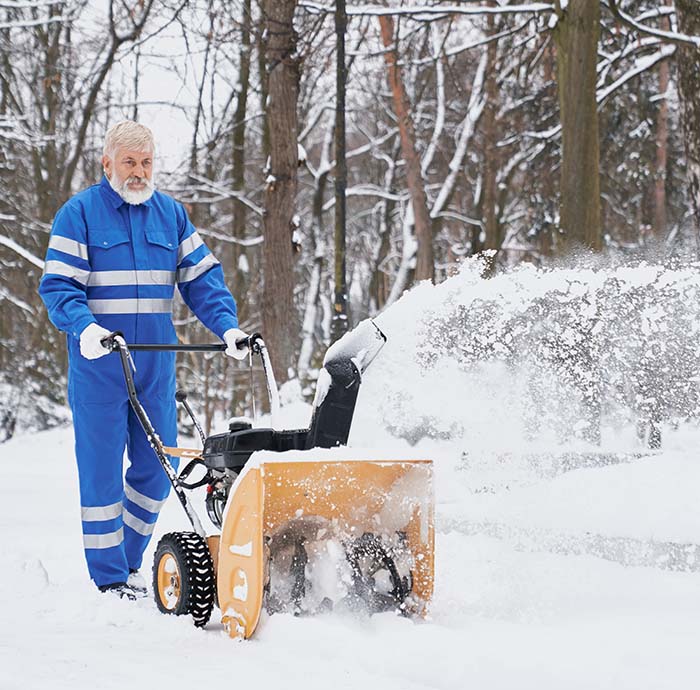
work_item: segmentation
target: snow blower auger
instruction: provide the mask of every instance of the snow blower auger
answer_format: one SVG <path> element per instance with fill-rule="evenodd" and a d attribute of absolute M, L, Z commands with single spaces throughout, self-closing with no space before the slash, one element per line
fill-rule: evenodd
<path fill-rule="evenodd" d="M 192 531 L 165 534 L 156 547 L 153 570 L 154 601 L 162 613 L 191 616 L 196 626 L 206 626 L 217 598 L 224 626 L 232 638 L 248 638 L 253 634 L 263 611 L 309 614 L 335 609 L 367 612 L 396 611 L 405 616 L 424 616 L 432 595 L 434 550 L 432 461 L 389 458 L 346 447 L 362 375 L 387 339 L 369 319 L 328 349 L 318 380 L 310 427 L 298 430 L 255 428 L 246 420 L 231 420 L 228 432 L 205 437 L 182 390 L 175 397 L 183 404 L 202 440 L 202 450 L 164 447 L 138 399 L 131 370 L 130 350 L 223 351 L 226 345 L 127 345 L 120 333 L 113 333 L 102 342 L 120 355 L 130 401 L 192 525 Z M 252 355 L 261 356 L 274 421 L 280 404 L 266 346 L 258 333 L 246 339 Z M 206 513 L 221 535 L 207 535 L 186 492 L 206 485 Z M 178 456 L 188 461 L 178 476 L 167 456 Z M 205 473 L 199 480 L 189 480 L 196 468 Z"/>

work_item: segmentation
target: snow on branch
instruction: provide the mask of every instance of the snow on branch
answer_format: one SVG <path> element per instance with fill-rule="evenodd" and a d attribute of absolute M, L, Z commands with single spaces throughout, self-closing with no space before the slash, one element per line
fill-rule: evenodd
<path fill-rule="evenodd" d="M 434 23 L 431 27 L 431 39 L 437 48 L 433 53 L 433 57 L 436 71 L 436 95 L 437 105 L 435 122 L 431 139 L 421 161 L 421 173 L 423 177 L 427 176 L 428 171 L 432 163 L 439 139 L 442 134 L 445 118 L 444 66 L 439 54 L 442 52 L 443 42 L 440 38 L 437 27 Z"/>
<path fill-rule="evenodd" d="M 239 238 L 210 229 L 199 227 L 197 229 L 200 234 L 204 236 L 209 237 L 218 241 L 226 243 L 234 244 L 245 247 L 250 247 L 262 244 L 264 240 L 264 236 L 260 236 L 249 238 Z"/>
<path fill-rule="evenodd" d="M 57 5 L 63 4 L 66 0 L 29 0 L 22 2 L 19 0 L 0 0 L 0 9 L 14 10 L 29 9 L 34 10 Z"/>
<path fill-rule="evenodd" d="M 608 0 L 608 5 L 610 10 L 615 17 L 619 21 L 641 33 L 653 36 L 675 44 L 687 45 L 691 45 L 700 50 L 700 36 L 691 36 L 679 33 L 655 28 L 642 23 L 624 12 L 619 8 L 617 0 Z"/>
<path fill-rule="evenodd" d="M 663 45 L 663 41 L 655 37 L 645 37 L 621 47 L 619 51 L 612 53 L 605 52 L 599 49 L 598 52 L 601 58 L 597 66 L 597 72 L 600 78 L 614 65 L 622 60 L 635 55 L 641 52 L 657 48 L 661 45 Z"/>
<path fill-rule="evenodd" d="M 351 158 L 356 157 L 374 149 L 385 142 L 393 138 L 398 132 L 398 128 L 395 127 L 390 129 L 379 137 L 372 139 L 367 143 L 359 146 L 351 150 L 346 154 L 346 158 Z M 333 161 L 333 166 L 336 164 Z"/>
<path fill-rule="evenodd" d="M 398 128 L 392 128 L 385 133 L 378 137 L 373 138 L 366 134 L 369 141 L 365 144 L 359 146 L 351 150 L 346 153 L 346 159 L 357 157 L 371 151 L 375 151 L 380 145 L 393 138 L 398 132 Z M 336 167 L 336 159 L 330 160 L 326 157 L 319 165 L 318 169 L 314 170 L 307 160 L 306 166 L 313 176 L 316 177 L 329 172 Z"/>
<path fill-rule="evenodd" d="M 18 307 L 24 311 L 34 316 L 36 313 L 35 309 L 30 305 L 17 297 L 1 286 L 0 287 L 0 301 L 6 300 Z"/>
<path fill-rule="evenodd" d="M 467 108 L 467 114 L 463 122 L 458 144 L 449 166 L 450 171 L 430 212 L 430 217 L 435 218 L 439 216 L 452 194 L 458 176 L 463 166 L 463 162 L 467 152 L 468 146 L 486 102 L 483 92 L 483 87 L 487 62 L 487 51 L 483 50 L 481 58 L 473 82 L 469 102 Z"/>
<path fill-rule="evenodd" d="M 4 245 L 18 254 L 26 260 L 43 270 L 44 266 L 44 261 L 22 247 L 15 241 L 5 236 L 0 235 L 0 245 Z"/>
<path fill-rule="evenodd" d="M 636 18 L 636 21 L 641 22 L 646 21 L 650 19 L 655 19 L 667 16 L 675 15 L 675 8 L 668 6 L 662 6 L 664 7 L 655 8 L 651 10 L 644 12 Z"/>
<path fill-rule="evenodd" d="M 399 298 L 407 286 L 410 271 L 415 267 L 418 244 L 413 231 L 415 220 L 414 222 L 413 205 L 408 203 L 404 216 L 402 227 L 402 234 L 403 238 L 402 247 L 402 253 L 399 267 L 389 295 L 383 308 L 384 311 Z"/>
<path fill-rule="evenodd" d="M 400 193 L 395 193 L 391 192 L 372 184 L 362 184 L 349 187 L 346 191 L 346 197 L 359 196 L 357 197 L 371 196 L 393 201 L 404 201 L 409 198 L 408 192 Z M 327 200 L 323 207 L 323 211 L 326 212 L 335 206 L 335 199 L 334 197 Z"/>
<path fill-rule="evenodd" d="M 303 142 L 310 133 L 314 132 L 320 120 L 324 113 L 329 112 L 334 113 L 336 108 L 332 105 L 325 102 L 314 111 L 312 109 L 312 113 L 309 117 L 309 121 L 298 137 L 298 142 Z"/>
<path fill-rule="evenodd" d="M 16 28 L 28 28 L 56 23 L 60 23 L 65 21 L 65 17 L 61 16 L 56 16 L 52 17 L 48 17 L 44 19 L 28 20 L 17 20 L 6 22 L 0 22 L 0 30 L 4 30 Z"/>
<path fill-rule="evenodd" d="M 447 58 L 451 58 L 469 50 L 486 45 L 490 43 L 499 41 L 499 40 L 516 34 L 528 27 L 529 20 L 515 27 L 504 30 L 498 33 L 488 35 L 476 41 L 471 41 L 449 49 L 444 51 L 443 56 Z M 411 61 L 410 64 L 417 65 L 424 65 L 433 64 L 437 58 L 429 57 Z M 405 64 L 402 61 L 398 64 Z"/>
<path fill-rule="evenodd" d="M 634 66 L 608 86 L 597 90 L 597 101 L 599 105 L 612 93 L 621 86 L 659 62 L 673 55 L 676 50 L 676 45 L 665 45 L 660 50 L 653 54 L 636 60 Z"/>
<path fill-rule="evenodd" d="M 599 80 L 596 95 L 598 107 L 617 90 L 631 80 L 657 64 L 663 60 L 673 56 L 676 50 L 676 44 L 666 45 L 656 40 L 646 40 L 644 44 L 633 49 L 647 49 L 654 46 L 659 46 L 659 50 L 650 55 L 636 59 L 632 67 L 613 82 L 606 86 L 601 85 L 605 74 L 604 69 L 622 57 L 622 54 L 612 57 L 607 56 L 598 66 L 598 71 L 603 74 Z M 542 131 L 529 130 L 505 138 L 498 145 L 507 146 L 522 138 L 543 141 L 549 141 L 561 136 L 561 123 Z"/>
<path fill-rule="evenodd" d="M 396 15 L 437 18 L 457 14 L 467 15 L 535 13 L 554 12 L 554 4 L 539 2 L 519 5 L 495 6 L 475 5 L 467 6 L 462 4 L 433 6 L 427 5 L 397 6 L 360 5 L 352 7 L 348 7 L 346 11 L 348 16 L 367 16 Z M 334 6 L 308 0 L 301 0 L 298 5 L 311 13 L 334 13 Z"/>
<path fill-rule="evenodd" d="M 192 186 L 188 185 L 185 189 L 181 190 L 184 193 L 201 192 L 215 196 L 206 200 L 209 204 L 225 199 L 236 199 L 242 203 L 259 216 L 262 216 L 264 212 L 262 208 L 258 206 L 243 193 L 229 188 L 218 185 L 216 182 L 196 173 L 190 173 L 191 178 L 200 183 L 201 186 Z M 184 198 L 181 200 L 191 203 L 197 201 L 197 199 L 191 198 Z"/>
<path fill-rule="evenodd" d="M 13 141 L 32 144 L 33 142 L 28 139 L 20 130 L 21 124 L 19 120 L 7 118 L 6 116 L 0 116 L 0 140 Z"/>
<path fill-rule="evenodd" d="M 372 196 L 395 201 L 401 201 L 407 199 L 409 195 L 406 193 L 393 193 L 371 184 L 364 184 L 350 187 L 347 189 L 346 196 Z M 335 203 L 333 198 L 333 203 L 331 206 Z"/>

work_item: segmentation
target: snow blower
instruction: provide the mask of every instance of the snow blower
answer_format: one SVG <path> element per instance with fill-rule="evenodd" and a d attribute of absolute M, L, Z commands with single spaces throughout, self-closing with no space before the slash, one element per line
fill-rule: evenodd
<path fill-rule="evenodd" d="M 207 625 L 216 599 L 223 624 L 232 638 L 250 638 L 264 613 L 290 612 L 298 616 L 337 609 L 373 613 L 392 610 L 406 616 L 424 616 L 432 595 L 434 549 L 432 463 L 428 460 L 397 459 L 346 448 L 362 375 L 387 340 L 373 322 L 367 320 L 327 351 L 319 377 L 309 428 L 294 430 L 254 428 L 248 420 L 232 419 L 227 432 L 205 437 L 182 390 L 175 397 L 185 408 L 201 438 L 203 449 L 164 447 L 137 397 L 130 365 L 130 350 L 224 351 L 225 344 L 185 345 L 128 345 L 118 332 L 102 341 L 110 349 L 119 353 L 131 404 L 192 525 L 192 531 L 167 533 L 157 545 L 153 568 L 153 591 L 157 607 L 165 614 L 190 615 L 196 627 Z M 251 356 L 261 357 L 273 419 L 280 403 L 268 353 L 260 334 L 247 338 Z M 206 486 L 206 512 L 220 534 L 208 536 L 186 492 Z M 189 460 L 178 476 L 169 455 Z M 196 468 L 204 472 L 202 479 L 189 480 Z"/>

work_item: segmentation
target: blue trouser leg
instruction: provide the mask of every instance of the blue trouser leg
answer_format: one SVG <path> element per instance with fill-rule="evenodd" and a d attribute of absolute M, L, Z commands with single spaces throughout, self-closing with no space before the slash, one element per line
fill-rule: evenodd
<path fill-rule="evenodd" d="M 128 419 L 128 432 L 127 447 L 130 464 L 124 477 L 124 543 L 127 562 L 130 569 L 138 569 L 141 565 L 143 554 L 151 538 L 159 512 L 168 495 L 171 486 L 170 482 L 146 436 L 134 411 L 130 407 Z M 175 446 L 177 442 L 177 427 L 176 408 L 174 400 L 153 399 L 141 401 L 153 426 L 164 445 Z M 178 458 L 171 458 L 171 462 L 176 470 Z"/>
<path fill-rule="evenodd" d="M 90 576 L 98 586 L 125 581 L 128 575 L 128 566 L 124 548 L 124 534 L 122 508 L 124 494 L 123 483 L 123 455 L 127 437 L 128 401 L 119 401 L 103 403 L 81 403 L 72 396 L 70 401 L 74 420 L 76 458 L 78 467 L 83 535 L 86 559 Z"/>

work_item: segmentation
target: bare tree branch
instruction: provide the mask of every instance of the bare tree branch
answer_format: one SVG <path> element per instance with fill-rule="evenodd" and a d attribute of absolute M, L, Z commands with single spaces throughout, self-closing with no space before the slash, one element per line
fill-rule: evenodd
<path fill-rule="evenodd" d="M 373 16 L 400 15 L 413 17 L 419 19 L 430 18 L 434 19 L 447 17 L 454 14 L 467 15 L 538 13 L 554 12 L 555 8 L 553 4 L 549 3 L 538 2 L 521 5 L 488 6 L 479 4 L 471 6 L 458 5 L 422 6 L 388 6 L 364 5 L 348 7 L 347 12 L 348 16 Z M 300 0 L 299 6 L 311 13 L 330 13 L 334 11 L 333 6 L 310 0 Z"/>
<path fill-rule="evenodd" d="M 640 22 L 635 19 L 624 12 L 619 8 L 617 0 L 608 0 L 608 6 L 611 12 L 616 19 L 627 26 L 641 33 L 656 37 L 678 45 L 691 45 L 700 50 L 700 36 L 690 36 L 683 34 L 654 28 Z"/>
<path fill-rule="evenodd" d="M 44 261 L 25 249 L 12 239 L 2 235 L 0 235 L 0 244 L 7 247 L 32 264 L 43 270 L 44 266 Z"/>
<path fill-rule="evenodd" d="M 66 167 L 61 183 L 61 190 L 65 198 L 69 195 L 74 174 L 83 151 L 87 131 L 92 118 L 98 96 L 104 82 L 111 69 L 118 51 L 123 44 L 138 38 L 150 14 L 153 4 L 153 0 L 147 0 L 138 20 L 131 18 L 132 28 L 128 33 L 118 35 L 114 13 L 114 1 L 110 0 L 109 7 L 109 16 L 110 32 L 112 39 L 108 52 L 89 91 L 86 102 L 82 109 L 80 119 L 81 123 L 77 133 L 75 150 Z"/>

